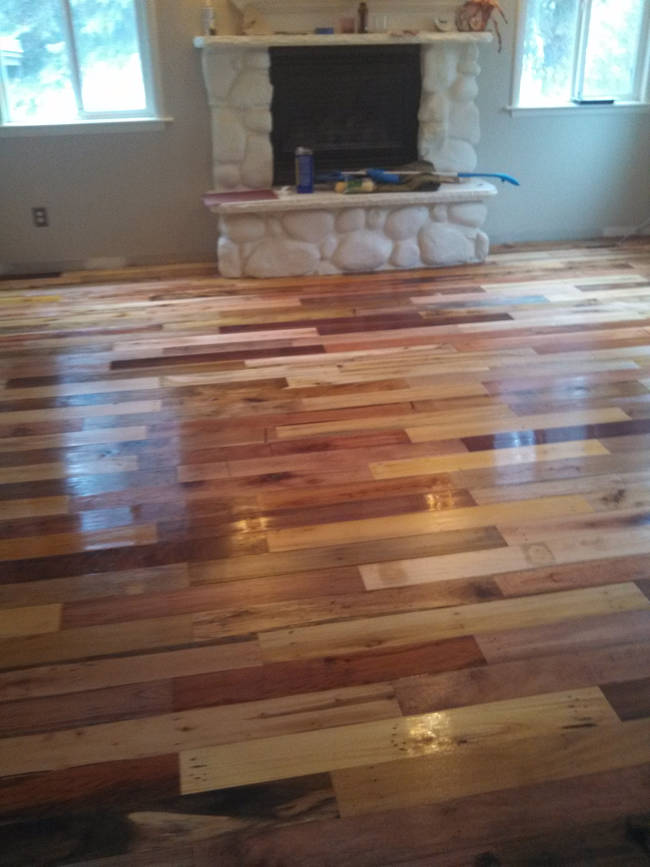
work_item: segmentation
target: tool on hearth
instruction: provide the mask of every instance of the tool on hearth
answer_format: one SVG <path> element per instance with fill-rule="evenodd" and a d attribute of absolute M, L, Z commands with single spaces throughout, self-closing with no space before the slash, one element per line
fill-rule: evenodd
<path fill-rule="evenodd" d="M 521 185 L 514 177 L 504 173 L 458 172 L 440 172 L 434 171 L 430 172 L 412 171 L 388 171 L 377 169 L 367 169 L 364 173 L 378 183 L 387 184 L 398 184 L 403 183 L 406 177 L 416 177 L 426 173 L 440 183 L 460 183 L 463 178 L 488 178 L 497 179 L 515 186 Z"/>

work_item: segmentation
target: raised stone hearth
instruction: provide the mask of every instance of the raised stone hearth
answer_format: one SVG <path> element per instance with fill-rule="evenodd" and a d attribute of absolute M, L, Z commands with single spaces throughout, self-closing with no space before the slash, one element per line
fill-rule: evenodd
<path fill-rule="evenodd" d="M 487 213 L 482 201 L 497 192 L 489 183 L 446 184 L 436 193 L 387 193 L 350 196 L 323 193 L 287 196 L 278 199 L 223 204 L 212 208 L 220 216 L 218 251 L 220 271 L 226 276 L 290 276 L 438 266 L 483 261 L 490 243 L 480 228 Z M 439 171 L 473 171 L 477 164 L 476 146 L 481 135 L 476 104 L 479 43 L 492 39 L 489 34 L 437 34 L 424 32 L 415 36 L 399 34 L 279 35 L 259 37 L 229 36 L 199 38 L 195 43 L 203 49 L 203 69 L 212 119 L 214 189 L 219 192 L 271 188 L 273 180 L 271 56 L 268 49 L 273 46 L 419 44 L 421 53 L 421 97 L 418 115 L 418 147 L 420 159 L 431 161 Z"/>
<path fill-rule="evenodd" d="M 217 206 L 214 210 L 219 216 L 218 256 L 221 273 L 229 277 L 267 277 L 341 273 L 442 266 L 483 261 L 488 251 L 488 238 L 480 229 L 487 213 L 482 200 L 496 194 L 495 187 L 484 182 L 476 181 L 446 186 L 436 193 L 384 193 L 349 195 L 323 193 L 312 196 L 293 194 L 261 202 L 243 202 Z"/>

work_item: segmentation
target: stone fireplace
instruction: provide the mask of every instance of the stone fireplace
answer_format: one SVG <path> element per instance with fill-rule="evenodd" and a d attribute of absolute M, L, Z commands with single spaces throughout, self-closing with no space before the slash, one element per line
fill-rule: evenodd
<path fill-rule="evenodd" d="M 489 34 L 437 34 L 424 32 L 414 35 L 375 33 L 370 34 L 237 36 L 208 37 L 195 40 L 202 49 L 203 68 L 212 120 L 214 190 L 223 191 L 265 189 L 289 180 L 292 137 L 301 127 L 301 118 L 273 118 L 274 82 L 286 73 L 281 65 L 294 51 L 297 63 L 309 64 L 311 51 L 317 67 L 321 57 L 372 48 L 377 64 L 382 56 L 397 58 L 404 49 L 416 60 L 419 82 L 409 81 L 411 93 L 417 94 L 409 118 L 419 157 L 432 162 L 439 171 L 473 171 L 477 163 L 476 148 L 480 135 L 478 111 L 476 105 L 479 44 L 492 38 Z M 349 196 L 327 193 L 300 195 L 286 191 L 276 199 L 219 204 L 214 209 L 219 218 L 218 258 L 221 272 L 226 276 L 275 276 L 337 273 L 432 266 L 482 261 L 488 253 L 488 239 L 480 229 L 487 213 L 483 200 L 497 193 L 492 185 L 473 179 L 459 184 L 445 184 L 438 192 L 378 193 Z M 339 132 L 332 133 L 323 164 L 318 163 L 320 147 L 316 147 L 316 169 L 356 168 Z M 391 144 L 390 125 L 379 123 L 374 132 Z M 365 133 L 363 112 L 354 137 L 372 135 L 370 122 Z M 282 152 L 273 156 L 283 132 L 288 137 Z M 341 109 L 341 121 L 350 123 L 350 106 Z M 368 165 L 368 152 L 359 157 L 359 167 Z M 375 113 L 381 108 L 379 98 L 372 106 Z M 371 164 L 387 165 L 377 157 Z M 353 97 L 361 91 L 349 86 Z M 292 122 L 295 131 L 286 133 Z"/>

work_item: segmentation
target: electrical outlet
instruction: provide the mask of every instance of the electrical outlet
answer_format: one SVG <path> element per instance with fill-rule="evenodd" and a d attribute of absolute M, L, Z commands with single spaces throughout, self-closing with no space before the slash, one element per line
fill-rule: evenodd
<path fill-rule="evenodd" d="M 33 207 L 32 212 L 33 222 L 36 227 L 48 227 L 49 225 L 48 213 L 47 208 L 43 207 Z"/>

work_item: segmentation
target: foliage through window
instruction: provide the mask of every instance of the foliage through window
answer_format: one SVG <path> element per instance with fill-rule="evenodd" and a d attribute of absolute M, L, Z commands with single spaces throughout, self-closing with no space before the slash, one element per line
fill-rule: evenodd
<path fill-rule="evenodd" d="M 648 0 L 527 0 L 522 3 L 523 25 L 521 35 L 521 66 L 517 104 L 521 106 L 542 106 L 567 104 L 571 101 L 640 101 L 643 97 L 645 57 L 648 44 Z"/>
<path fill-rule="evenodd" d="M 153 116 L 154 110 L 144 4 L 138 0 L 0 0 L 0 105 L 3 123 L 50 124 L 105 118 Z"/>

